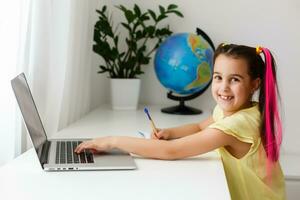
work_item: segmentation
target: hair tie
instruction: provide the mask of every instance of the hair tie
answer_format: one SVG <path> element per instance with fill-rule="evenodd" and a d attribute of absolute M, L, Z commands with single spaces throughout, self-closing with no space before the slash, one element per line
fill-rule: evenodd
<path fill-rule="evenodd" d="M 259 55 L 262 51 L 262 47 L 261 46 L 257 46 L 256 49 L 256 53 Z"/>
<path fill-rule="evenodd" d="M 225 43 L 222 43 L 221 47 L 222 46 L 223 47 L 229 44 Z"/>

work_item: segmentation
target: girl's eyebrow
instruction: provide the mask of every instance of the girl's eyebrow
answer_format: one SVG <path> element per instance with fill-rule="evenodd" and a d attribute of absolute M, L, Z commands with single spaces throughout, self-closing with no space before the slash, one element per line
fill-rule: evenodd
<path fill-rule="evenodd" d="M 244 79 L 244 77 L 242 75 L 238 74 L 230 74 L 229 76 L 233 77 L 232 76 L 238 77 L 242 79 Z M 213 72 L 213 75 L 217 74 L 215 75 L 221 75 L 221 73 L 219 72 Z"/>
<path fill-rule="evenodd" d="M 234 76 L 238 77 L 242 79 L 244 79 L 244 77 L 242 75 L 238 74 L 230 74 L 230 76 Z"/>

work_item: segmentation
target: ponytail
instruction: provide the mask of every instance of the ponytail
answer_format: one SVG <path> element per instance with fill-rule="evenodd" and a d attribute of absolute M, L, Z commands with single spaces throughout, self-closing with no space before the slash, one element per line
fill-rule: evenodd
<path fill-rule="evenodd" d="M 269 163 L 278 161 L 279 157 L 280 150 L 280 146 L 282 141 L 282 125 L 278 110 L 278 102 L 277 104 L 278 91 L 276 81 L 275 61 L 273 57 L 268 48 L 257 48 L 257 53 L 263 52 L 265 59 L 265 66 L 264 81 L 262 91 L 266 94 L 259 94 L 264 96 L 264 102 L 259 102 L 265 105 L 262 113 L 263 115 L 263 122 L 262 131 L 264 132 L 263 136 L 263 140 L 267 156 Z"/>

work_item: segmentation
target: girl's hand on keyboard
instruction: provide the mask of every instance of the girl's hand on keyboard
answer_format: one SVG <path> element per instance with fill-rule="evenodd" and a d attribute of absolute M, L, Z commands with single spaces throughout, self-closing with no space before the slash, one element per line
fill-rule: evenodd
<path fill-rule="evenodd" d="M 76 147 L 75 151 L 76 153 L 80 153 L 85 150 L 89 150 L 93 153 L 101 152 L 106 151 L 111 149 L 111 145 L 112 137 L 100 137 L 102 138 L 98 138 L 91 140 L 85 141 L 81 143 Z"/>

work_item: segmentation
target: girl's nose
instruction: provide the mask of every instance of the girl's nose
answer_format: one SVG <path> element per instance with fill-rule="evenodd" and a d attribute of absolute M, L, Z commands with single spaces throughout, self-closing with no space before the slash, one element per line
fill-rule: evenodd
<path fill-rule="evenodd" d="M 222 81 L 220 88 L 221 90 L 227 92 L 225 91 L 229 91 L 229 83 L 228 85 L 227 81 Z"/>

